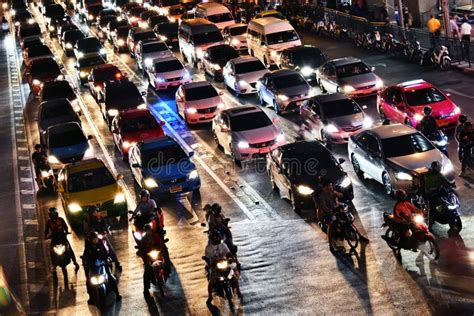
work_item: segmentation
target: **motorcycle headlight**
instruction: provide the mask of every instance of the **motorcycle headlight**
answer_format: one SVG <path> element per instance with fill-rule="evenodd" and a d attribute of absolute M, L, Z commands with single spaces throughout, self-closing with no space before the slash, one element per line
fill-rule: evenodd
<path fill-rule="evenodd" d="M 363 124 L 363 128 L 367 129 L 371 127 L 372 127 L 373 123 L 373 121 L 370 117 L 366 116 L 364 119 Z"/>
<path fill-rule="evenodd" d="M 122 144 L 122 148 L 125 149 L 127 149 L 136 144 L 136 142 L 131 142 L 131 143 L 127 141 L 124 141 Z"/>
<path fill-rule="evenodd" d="M 346 188 L 350 186 L 351 185 L 351 181 L 349 177 L 347 176 L 345 176 L 340 185 L 341 187 Z"/>
<path fill-rule="evenodd" d="M 414 216 L 414 222 L 418 224 L 423 223 L 424 221 L 424 217 L 422 215 L 418 214 Z"/>
<path fill-rule="evenodd" d="M 145 182 L 145 186 L 148 188 L 156 188 L 158 187 L 158 183 L 153 179 L 152 178 L 148 178 L 143 182 Z"/>
<path fill-rule="evenodd" d="M 308 66 L 304 67 L 300 71 L 303 76 L 307 77 L 313 74 L 314 70 L 310 67 L 306 67 Z"/>
<path fill-rule="evenodd" d="M 197 179 L 199 175 L 197 171 L 198 170 L 192 170 L 189 175 L 189 178 L 190 180 Z"/>
<path fill-rule="evenodd" d="M 65 49 L 72 49 L 73 47 L 71 43 L 66 43 L 65 47 L 67 48 Z"/>
<path fill-rule="evenodd" d="M 59 80 L 63 80 L 64 78 L 65 77 L 61 74 L 59 75 L 58 75 L 56 79 Z"/>
<path fill-rule="evenodd" d="M 48 162 L 51 164 L 59 164 L 60 162 L 55 156 L 51 155 L 52 156 L 48 156 Z"/>
<path fill-rule="evenodd" d="M 234 46 L 236 46 L 240 44 L 240 41 L 236 38 L 235 38 L 231 40 L 231 44 Z"/>
<path fill-rule="evenodd" d="M 376 83 L 376 88 L 379 89 L 383 88 L 384 84 L 383 80 L 379 78 L 377 78 Z"/>
<path fill-rule="evenodd" d="M 41 173 L 41 177 L 44 178 L 48 178 L 50 176 L 49 172 L 42 170 Z"/>
<path fill-rule="evenodd" d="M 412 176 L 410 174 L 403 172 L 397 172 L 396 175 L 395 175 L 398 180 L 409 181 L 413 180 Z"/>
<path fill-rule="evenodd" d="M 106 54 L 106 50 L 103 48 L 102 47 L 99 51 L 100 54 L 105 55 Z"/>
<path fill-rule="evenodd" d="M 447 175 L 453 172 L 454 172 L 454 167 L 451 161 L 448 161 L 444 164 L 443 164 L 441 173 L 444 175 Z"/>
<path fill-rule="evenodd" d="M 217 263 L 216 265 L 218 269 L 223 270 L 228 268 L 228 261 L 224 260 L 218 262 Z"/>
<path fill-rule="evenodd" d="M 108 115 L 111 116 L 115 117 L 115 116 L 119 114 L 119 111 L 116 109 L 109 109 L 107 112 Z"/>
<path fill-rule="evenodd" d="M 20 26 L 20 22 L 18 21 L 17 21 L 13 24 L 17 27 Z"/>
<path fill-rule="evenodd" d="M 125 41 L 122 39 L 118 39 L 117 41 L 117 45 L 120 46 L 124 46 L 125 45 Z"/>
<path fill-rule="evenodd" d="M 66 249 L 65 245 L 59 244 L 53 247 L 53 251 L 58 255 L 60 256 L 60 255 L 64 254 L 64 253 Z"/>
<path fill-rule="evenodd" d="M 16 15 L 16 10 L 12 9 L 13 10 L 10 10 L 11 15 L 14 16 Z"/>
<path fill-rule="evenodd" d="M 79 71 L 81 72 L 79 74 L 81 78 L 84 78 L 88 76 L 88 73 L 83 71 Z"/>
<path fill-rule="evenodd" d="M 32 81 L 33 85 L 38 86 L 42 85 L 41 84 L 41 81 L 37 79 L 35 79 Z"/>
<path fill-rule="evenodd" d="M 94 16 L 91 14 L 88 15 L 88 20 L 91 21 L 94 19 Z"/>
<path fill-rule="evenodd" d="M 55 30 L 54 26 L 49 26 L 48 28 L 50 32 L 51 30 L 51 32 Z M 31 23 L 30 22 L 30 24 L 31 24 Z"/>
<path fill-rule="evenodd" d="M 326 131 L 331 134 L 334 133 L 340 132 L 339 131 L 339 130 L 336 126 L 332 124 L 328 124 L 325 128 Z"/>
<path fill-rule="evenodd" d="M 241 149 L 245 149 L 249 148 L 249 146 L 248 142 L 244 141 L 239 141 L 237 145 L 237 147 Z"/>
<path fill-rule="evenodd" d="M 135 231 L 134 233 L 133 231 L 134 238 L 138 240 L 139 242 L 142 238 L 143 236 L 144 235 L 140 232 Z"/>
<path fill-rule="evenodd" d="M 212 64 L 213 69 L 217 71 L 221 69 L 220 65 L 216 64 Z"/>
<path fill-rule="evenodd" d="M 285 95 L 281 94 L 280 94 L 276 97 L 282 101 L 286 101 L 289 100 L 289 97 Z"/>
<path fill-rule="evenodd" d="M 116 193 L 114 200 L 114 204 L 120 204 L 125 202 L 126 201 L 125 194 L 123 193 L 118 193 L 117 195 Z"/>
<path fill-rule="evenodd" d="M 314 192 L 314 190 L 307 186 L 303 185 L 299 185 L 297 188 L 297 189 L 299 193 L 300 194 L 305 196 L 310 195 Z"/>
<path fill-rule="evenodd" d="M 70 203 L 68 206 L 69 211 L 72 213 L 76 213 L 81 211 L 82 209 L 82 208 L 79 204 L 75 203 Z"/>
<path fill-rule="evenodd" d="M 149 252 L 148 255 L 152 260 L 157 260 L 159 257 L 160 253 L 161 252 L 157 250 L 153 250 Z"/>
<path fill-rule="evenodd" d="M 343 89 L 342 89 L 344 93 L 350 93 L 355 91 L 355 88 L 353 86 L 349 85 L 347 85 L 343 86 Z"/>
<path fill-rule="evenodd" d="M 145 66 L 150 67 L 152 66 L 152 59 L 148 58 L 147 57 L 144 61 Z"/>
<path fill-rule="evenodd" d="M 456 204 L 452 204 L 447 206 L 448 210 L 454 210 L 458 208 L 458 205 Z"/>
<path fill-rule="evenodd" d="M 92 276 L 90 279 L 90 283 L 93 285 L 100 285 L 104 283 L 105 281 L 105 276 L 103 275 L 99 275 L 95 276 Z"/>

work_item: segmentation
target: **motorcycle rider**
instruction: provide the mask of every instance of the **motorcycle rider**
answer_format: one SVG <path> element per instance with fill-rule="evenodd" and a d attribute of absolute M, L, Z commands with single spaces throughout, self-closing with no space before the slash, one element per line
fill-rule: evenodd
<path fill-rule="evenodd" d="M 397 201 L 394 206 L 393 214 L 396 222 L 400 224 L 400 232 L 401 238 L 400 243 L 403 248 L 410 248 L 408 244 L 410 236 L 410 227 L 413 216 L 417 214 L 425 215 L 423 211 L 417 208 L 411 201 L 407 200 L 407 195 L 406 191 L 402 190 L 395 191 L 395 197 Z"/>
<path fill-rule="evenodd" d="M 333 246 L 334 226 L 333 213 L 337 208 L 343 206 L 338 200 L 343 198 L 343 194 L 339 192 L 335 191 L 331 180 L 327 178 L 321 178 L 321 188 L 318 192 L 316 201 L 317 207 L 317 215 L 318 219 L 321 223 L 325 222 L 328 226 L 327 230 L 327 234 L 329 245 L 331 251 L 335 251 Z M 357 227 L 354 225 L 356 231 L 362 241 L 369 242 L 368 238 L 361 234 Z"/>
<path fill-rule="evenodd" d="M 135 218 L 139 214 L 141 218 L 148 219 L 155 219 L 156 225 L 160 230 L 164 230 L 164 215 L 161 208 L 157 206 L 156 201 L 150 198 L 150 193 L 147 189 L 140 191 L 140 199 L 134 212 L 131 219 Z"/>
<path fill-rule="evenodd" d="M 107 274 L 110 286 L 112 291 L 116 292 L 116 300 L 117 302 L 121 301 L 122 297 L 119 293 L 117 285 L 117 281 L 111 270 L 111 266 L 107 263 L 109 259 L 109 255 L 107 251 L 102 242 L 99 242 L 98 232 L 90 232 L 87 239 L 86 239 L 84 251 L 82 258 L 86 277 L 87 277 L 87 282 L 89 282 L 89 267 L 94 264 L 96 260 L 100 260 L 105 262 L 105 270 Z M 87 304 L 92 304 L 92 298 L 90 297 Z M 88 293 L 90 288 L 88 285 L 87 287 Z"/>
<path fill-rule="evenodd" d="M 47 155 L 46 151 L 44 151 L 42 146 L 40 144 L 36 144 L 34 147 L 35 150 L 32 155 L 32 161 L 34 165 L 36 180 L 40 189 L 43 185 L 41 179 L 41 173 L 40 166 L 44 165 L 47 161 Z"/>
<path fill-rule="evenodd" d="M 428 136 L 438 131 L 438 127 L 435 118 L 431 115 L 432 113 L 432 108 L 429 106 L 425 106 L 423 110 L 424 114 L 423 118 L 420 121 L 417 126 L 417 129 L 421 132 L 426 136 Z"/>
<path fill-rule="evenodd" d="M 206 210 L 206 214 L 207 218 L 209 231 L 211 231 L 216 228 L 222 235 L 226 244 L 231 252 L 235 257 L 236 262 L 237 260 L 236 254 L 237 252 L 237 247 L 233 243 L 233 239 L 232 234 L 227 224 L 227 220 L 222 211 L 222 207 L 217 203 L 211 204 L 213 205 L 206 204 L 204 208 Z"/>
<path fill-rule="evenodd" d="M 85 232 L 99 232 L 106 241 L 110 257 L 115 264 L 115 268 L 119 271 L 122 271 L 122 267 L 119 261 L 115 251 L 108 237 L 109 233 L 109 227 L 105 221 L 100 215 L 96 206 L 90 206 L 88 209 L 88 214 L 87 218 L 85 222 Z"/>
<path fill-rule="evenodd" d="M 463 152 L 461 164 L 461 172 L 460 176 L 462 177 L 465 176 L 465 172 L 468 165 L 471 159 L 471 149 L 474 144 L 474 131 L 473 126 L 471 122 L 467 121 L 464 125 L 464 127 L 459 136 L 459 145 L 462 149 Z"/>
<path fill-rule="evenodd" d="M 67 234 L 69 233 L 68 225 L 63 218 L 59 216 L 57 209 L 52 206 L 49 210 L 49 218 L 46 223 L 45 228 L 45 238 L 51 238 L 52 242 L 55 243 L 62 240 L 60 239 L 64 237 L 64 242 L 67 243 L 70 258 L 75 266 L 75 272 L 79 271 L 79 265 L 76 259 L 75 254 L 67 238 Z M 53 275 L 57 274 L 56 273 L 56 266 L 53 266 Z"/>
<path fill-rule="evenodd" d="M 210 305 L 212 301 L 212 293 L 216 279 L 215 281 L 214 270 L 215 266 L 218 261 L 225 260 L 229 258 L 233 258 L 233 256 L 226 244 L 222 242 L 222 236 L 220 231 L 214 229 L 210 232 L 209 237 L 209 242 L 205 249 L 205 257 L 208 259 L 206 268 L 208 275 L 208 294 L 207 305 Z M 234 286 L 236 289 L 237 294 L 242 303 L 243 297 L 240 290 L 239 281 L 239 277 L 240 275 L 238 270 L 234 268 L 234 272 L 235 276 L 234 279 L 235 281 Z"/>
<path fill-rule="evenodd" d="M 459 123 L 457 126 L 455 130 L 455 138 L 458 143 L 458 157 L 460 162 L 462 163 L 463 151 L 462 145 L 461 147 L 460 145 L 460 136 L 463 131 L 464 131 L 465 127 L 465 123 L 468 122 L 467 117 L 466 115 L 462 114 L 461 114 L 459 118 Z"/>

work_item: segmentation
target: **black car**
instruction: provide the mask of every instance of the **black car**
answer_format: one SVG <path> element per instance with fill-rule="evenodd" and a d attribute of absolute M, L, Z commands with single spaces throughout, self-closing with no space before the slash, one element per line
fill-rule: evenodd
<path fill-rule="evenodd" d="M 65 32 L 62 37 L 61 44 L 66 56 L 72 56 L 74 51 L 74 47 L 77 41 L 81 39 L 85 38 L 84 32 L 83 34 L 82 31 L 77 29 L 78 30 L 73 30 Z"/>
<path fill-rule="evenodd" d="M 129 24 L 117 27 L 113 34 L 111 35 L 112 39 L 112 45 L 114 46 L 114 50 L 121 52 L 125 51 L 128 49 L 127 42 L 128 35 L 130 30 L 131 30 L 131 26 Z"/>
<path fill-rule="evenodd" d="M 40 140 L 42 144 L 46 144 L 45 133 L 49 127 L 58 124 L 68 122 L 75 122 L 81 125 L 81 122 L 78 115 L 74 110 L 69 100 L 62 98 L 64 99 L 55 99 L 48 101 L 42 102 L 39 107 L 38 112 L 38 128 L 40 135 Z"/>
<path fill-rule="evenodd" d="M 97 24 L 98 34 L 101 40 L 105 40 L 105 39 L 107 36 L 107 30 L 108 24 L 112 21 L 116 21 L 117 19 L 117 17 L 113 15 L 106 15 L 99 18 Z"/>
<path fill-rule="evenodd" d="M 100 55 L 105 61 L 107 58 L 106 52 L 101 42 L 95 37 L 91 36 L 81 39 L 79 39 L 74 46 L 74 52 L 76 59 L 78 59 L 89 53 L 96 53 Z"/>
<path fill-rule="evenodd" d="M 57 33 L 58 39 L 60 42 L 65 32 L 73 30 L 78 30 L 78 26 L 72 23 L 65 23 L 58 25 Z"/>
<path fill-rule="evenodd" d="M 32 38 L 28 38 L 23 41 L 22 50 L 24 51 L 30 48 L 38 46 L 43 46 L 44 44 L 44 42 L 42 38 L 38 37 L 34 37 Z"/>
<path fill-rule="evenodd" d="M 158 38 L 165 42 L 168 46 L 174 47 L 178 47 L 178 26 L 179 28 L 178 22 L 170 23 L 172 22 L 167 22 L 155 25 L 154 29 L 153 29 Z"/>
<path fill-rule="evenodd" d="M 139 23 L 140 25 L 141 23 L 141 27 L 148 27 L 148 19 L 154 16 L 158 15 L 158 12 L 154 10 L 148 10 L 143 12 L 142 12 L 140 16 Z"/>
<path fill-rule="evenodd" d="M 77 97 L 76 92 L 67 80 L 54 80 L 56 81 L 46 82 L 43 87 L 40 94 L 40 102 L 50 101 L 56 99 L 67 99 L 71 104 L 75 112 L 80 113 L 80 108 Z"/>
<path fill-rule="evenodd" d="M 16 11 L 15 15 L 12 15 L 12 22 L 14 25 L 16 31 L 20 26 L 20 25 L 32 23 L 34 23 L 34 19 L 31 13 L 25 8 L 26 9 L 16 10 L 12 9 L 11 11 Z"/>
<path fill-rule="evenodd" d="M 100 13 L 104 10 L 104 8 L 101 3 L 96 5 L 92 5 L 88 6 L 87 7 L 84 13 L 81 17 L 82 18 L 82 22 L 87 22 L 89 25 L 95 22 Z"/>
<path fill-rule="evenodd" d="M 72 24 L 70 16 L 66 15 L 65 15 L 61 17 L 56 17 L 52 18 L 47 29 L 48 29 L 50 36 L 50 37 L 57 36 L 59 26 L 61 25 Z"/>
<path fill-rule="evenodd" d="M 128 26 L 128 22 L 121 17 L 117 17 L 114 19 L 109 21 L 106 28 L 107 38 L 110 42 L 112 42 L 112 38 L 113 32 L 115 32 L 118 27 L 124 26 Z"/>
<path fill-rule="evenodd" d="M 326 62 L 326 55 L 318 48 L 313 46 L 307 45 L 298 47 L 294 47 L 283 50 L 280 56 L 280 68 L 285 69 L 291 69 L 299 71 L 307 80 L 312 81 L 316 80 L 316 69 Z"/>
<path fill-rule="evenodd" d="M 45 7 L 44 18 L 45 16 L 46 28 L 48 29 L 51 23 L 51 21 L 57 18 L 61 18 L 65 16 L 67 14 L 66 13 L 62 5 L 55 3 L 49 5 Z"/>
<path fill-rule="evenodd" d="M 267 167 L 273 189 L 279 192 L 280 196 L 289 200 L 294 210 L 299 211 L 303 207 L 312 205 L 315 194 L 319 188 L 321 176 L 332 181 L 335 189 L 343 194 L 345 202 L 353 199 L 353 189 L 351 181 L 340 165 L 345 161 L 342 159 L 336 160 L 327 148 L 319 142 L 315 141 L 299 141 L 281 146 L 271 151 L 267 158 Z"/>
<path fill-rule="evenodd" d="M 222 79 L 222 70 L 229 60 L 240 57 L 238 53 L 232 46 L 226 44 L 210 46 L 203 54 L 202 63 L 204 71 L 208 74 L 215 79 Z"/>
<path fill-rule="evenodd" d="M 61 68 L 55 60 L 51 57 L 47 57 L 32 61 L 29 71 L 26 72 L 27 80 L 30 86 L 31 91 L 37 96 L 45 83 L 56 80 L 63 80 L 64 78 L 61 72 Z"/>
<path fill-rule="evenodd" d="M 44 45 L 37 45 L 24 50 L 23 56 L 24 56 L 23 60 L 26 68 L 30 67 L 33 60 L 38 59 L 44 57 L 54 57 L 53 53 L 52 52 L 48 46 Z"/>
<path fill-rule="evenodd" d="M 168 17 L 161 15 L 157 15 L 155 16 L 149 17 L 148 22 L 148 28 L 149 28 L 153 29 L 156 25 L 164 23 L 168 23 L 170 22 L 168 18 Z"/>
<path fill-rule="evenodd" d="M 125 110 L 132 109 L 139 109 L 146 108 L 146 105 L 142 95 L 135 84 L 133 82 L 126 80 L 118 81 L 105 82 L 104 87 L 103 102 L 100 103 L 101 110 L 109 126 L 116 115 Z"/>
<path fill-rule="evenodd" d="M 41 37 L 42 34 L 39 26 L 36 22 L 32 24 L 25 24 L 20 26 L 18 30 L 18 35 L 20 43 L 20 46 L 23 47 L 23 41 L 28 38 L 37 37 Z"/>

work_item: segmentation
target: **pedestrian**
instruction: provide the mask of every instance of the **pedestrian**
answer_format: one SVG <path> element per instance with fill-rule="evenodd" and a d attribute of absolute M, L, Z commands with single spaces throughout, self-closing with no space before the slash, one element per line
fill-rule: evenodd
<path fill-rule="evenodd" d="M 458 17 L 456 14 L 452 14 L 449 23 L 453 39 L 457 39 L 460 38 L 460 34 L 459 29 L 457 22 L 458 22 Z"/>
<path fill-rule="evenodd" d="M 466 18 L 464 18 L 460 28 L 461 42 L 462 50 L 461 48 L 462 54 L 462 59 L 465 60 L 469 60 L 470 54 L 470 42 L 472 27 Z"/>
<path fill-rule="evenodd" d="M 428 19 L 427 25 L 430 35 L 430 39 L 432 47 L 433 48 L 434 48 L 438 45 L 441 27 L 441 22 L 433 15 L 431 15 L 429 21 Z"/>
<path fill-rule="evenodd" d="M 406 28 L 410 28 L 412 25 L 413 18 L 411 14 L 408 9 L 408 7 L 404 7 L 403 9 L 403 13 L 404 27 Z"/>

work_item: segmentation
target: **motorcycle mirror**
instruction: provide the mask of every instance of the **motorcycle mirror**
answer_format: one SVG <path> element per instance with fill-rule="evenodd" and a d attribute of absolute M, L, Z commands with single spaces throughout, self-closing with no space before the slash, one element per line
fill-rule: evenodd
<path fill-rule="evenodd" d="M 341 165 L 342 164 L 345 162 L 345 159 L 343 158 L 339 158 L 338 161 Z"/>
<path fill-rule="evenodd" d="M 202 228 L 203 227 L 206 227 L 206 223 L 201 223 Z"/>
<path fill-rule="evenodd" d="M 129 210 L 128 212 L 129 214 L 133 214 L 134 212 Z"/>
<path fill-rule="evenodd" d="M 164 243 L 170 242 L 169 241 L 169 239 L 167 237 L 165 240 L 164 238 Z"/>

